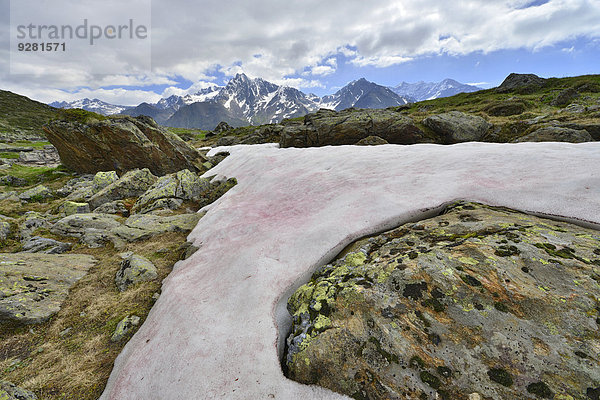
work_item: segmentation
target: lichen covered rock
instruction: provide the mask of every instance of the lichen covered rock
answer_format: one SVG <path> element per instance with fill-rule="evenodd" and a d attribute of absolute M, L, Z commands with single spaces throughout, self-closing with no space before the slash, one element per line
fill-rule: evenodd
<path fill-rule="evenodd" d="M 129 316 L 120 321 L 117 326 L 111 338 L 111 342 L 119 342 L 131 332 L 135 327 L 139 325 L 140 319 L 138 316 L 132 315 L 134 316 Z"/>
<path fill-rule="evenodd" d="M 133 253 L 124 253 L 122 256 L 123 260 L 121 263 L 120 268 L 116 275 L 115 281 L 117 286 L 120 291 L 126 291 L 129 287 L 137 285 L 138 283 L 150 281 L 156 279 L 158 275 L 156 266 L 151 261 L 144 257 Z"/>
<path fill-rule="evenodd" d="M 136 169 L 126 173 L 118 180 L 113 182 L 95 194 L 89 199 L 89 203 L 92 210 L 105 203 L 132 197 L 137 197 L 146 192 L 146 190 L 156 182 L 158 178 L 151 173 L 148 169 Z"/>
<path fill-rule="evenodd" d="M 294 321 L 284 362 L 289 377 L 303 383 L 317 384 L 358 399 L 534 399 L 542 398 L 585 399 L 597 392 L 600 385 L 600 264 L 600 232 L 565 223 L 548 220 L 505 209 L 470 203 L 456 203 L 440 216 L 416 223 L 406 224 L 386 233 L 353 243 L 337 261 L 317 269 L 310 282 L 297 289 L 287 305 Z"/>
<path fill-rule="evenodd" d="M 22 389 L 11 383 L 6 381 L 0 381 L 0 400 L 37 400 L 37 396 L 30 391 Z"/>
<path fill-rule="evenodd" d="M 44 322 L 51 316 L 60 310 L 61 305 L 66 298 L 69 290 L 74 284 L 86 274 L 88 269 L 96 263 L 94 257 L 86 255 L 71 254 L 67 255 L 15 253 L 16 254 L 0 254 L 0 322 L 9 321 L 28 324 Z"/>

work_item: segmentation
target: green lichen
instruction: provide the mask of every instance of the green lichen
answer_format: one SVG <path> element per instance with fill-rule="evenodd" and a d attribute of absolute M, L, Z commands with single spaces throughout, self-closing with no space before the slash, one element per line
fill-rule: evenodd
<path fill-rule="evenodd" d="M 357 267 L 364 264 L 367 258 L 365 254 L 364 253 L 359 251 L 359 252 L 350 253 L 346 256 L 344 260 L 347 265 Z"/>
<path fill-rule="evenodd" d="M 551 398 L 553 397 L 553 393 L 550 389 L 545 383 L 540 381 L 540 382 L 533 383 L 527 386 L 527 391 L 530 393 L 534 394 L 539 397 L 546 398 Z"/>
<path fill-rule="evenodd" d="M 504 386 L 509 387 L 513 385 L 513 379 L 510 373 L 505 370 L 506 369 L 500 368 L 492 368 L 487 372 L 489 379 Z"/>
<path fill-rule="evenodd" d="M 409 361 L 409 366 L 412 368 L 421 369 L 425 368 L 425 363 L 422 359 L 421 357 L 414 355 Z"/>
<path fill-rule="evenodd" d="M 507 305 L 499 301 L 494 303 L 494 308 L 501 312 L 508 313 L 509 311 L 509 309 Z"/>
<path fill-rule="evenodd" d="M 420 374 L 420 379 L 425 383 L 432 387 L 432 388 L 437 389 L 441 386 L 441 381 L 434 375 L 426 371 L 422 371 Z"/>

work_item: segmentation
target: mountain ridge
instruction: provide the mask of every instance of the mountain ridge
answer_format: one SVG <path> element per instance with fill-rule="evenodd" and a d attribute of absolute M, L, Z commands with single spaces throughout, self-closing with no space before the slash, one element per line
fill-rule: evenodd
<path fill-rule="evenodd" d="M 320 97 L 313 94 L 307 94 L 293 87 L 278 85 L 260 78 L 251 78 L 241 73 L 234 76 L 225 86 L 213 85 L 183 96 L 173 95 L 163 98 L 156 103 L 142 103 L 136 106 L 122 106 L 110 104 L 96 99 L 83 99 L 72 102 L 54 102 L 49 105 L 61 108 L 81 108 L 104 115 L 119 114 L 134 116 L 147 115 L 155 119 L 158 123 L 171 127 L 209 130 L 214 128 L 216 118 L 233 126 L 256 125 L 280 122 L 284 119 L 300 117 L 323 108 L 339 111 L 350 107 L 378 109 L 402 105 L 422 99 L 424 92 L 429 94 L 429 98 L 446 97 L 464 91 L 474 91 L 480 89 L 449 79 L 436 83 L 424 83 L 408 84 L 404 82 L 393 88 L 380 85 L 362 78 L 351 82 L 333 94 Z"/>

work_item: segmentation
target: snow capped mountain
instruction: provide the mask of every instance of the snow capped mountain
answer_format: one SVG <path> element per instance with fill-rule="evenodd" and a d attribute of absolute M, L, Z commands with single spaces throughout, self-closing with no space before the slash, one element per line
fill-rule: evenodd
<path fill-rule="evenodd" d="M 143 103 L 135 107 L 128 107 L 109 104 L 96 99 L 85 99 L 72 102 L 53 102 L 51 106 L 65 108 L 81 108 L 105 115 L 116 114 L 124 114 L 133 116 L 146 115 L 153 117 L 158 123 L 168 126 L 211 130 L 222 120 L 233 126 L 255 125 L 281 122 L 283 119 L 299 117 L 322 108 L 332 109 L 337 111 L 352 107 L 377 109 L 403 105 L 411 102 L 449 96 L 462 92 L 473 92 L 481 89 L 449 79 L 436 83 L 419 82 L 414 84 L 404 82 L 393 88 L 385 87 L 362 78 L 350 83 L 332 95 L 322 97 L 312 94 L 306 94 L 295 88 L 275 84 L 260 78 L 251 78 L 242 73 L 235 76 L 225 86 L 211 85 L 191 94 L 182 96 L 174 95 L 162 99 L 155 104 Z"/>
<path fill-rule="evenodd" d="M 51 106 L 57 108 L 62 108 L 67 109 L 78 108 L 97 113 L 103 115 L 107 115 L 118 114 L 130 108 L 126 106 L 115 105 L 102 101 L 98 99 L 92 99 L 87 98 L 69 102 L 55 102 L 48 104 Z"/>
<path fill-rule="evenodd" d="M 420 101 L 452 96 L 461 93 L 475 92 L 483 89 L 478 87 L 461 83 L 452 79 L 446 79 L 440 82 L 425 82 L 421 81 L 416 83 L 409 83 L 403 82 L 396 87 L 390 88 L 398 95 L 413 99 L 413 101 Z"/>
<path fill-rule="evenodd" d="M 321 108 L 325 108 L 332 109 L 337 111 L 352 107 L 363 108 L 385 108 L 407 104 L 409 101 L 395 93 L 391 89 L 378 85 L 363 78 L 348 84 L 333 95 L 329 95 L 322 98 L 319 104 Z"/>

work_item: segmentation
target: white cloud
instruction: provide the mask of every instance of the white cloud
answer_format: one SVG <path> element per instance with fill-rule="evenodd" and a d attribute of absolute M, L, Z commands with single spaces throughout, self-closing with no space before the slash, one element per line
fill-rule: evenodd
<path fill-rule="evenodd" d="M 529 7 L 530 0 L 463 0 L 450 4 L 445 0 L 382 0 L 376 3 L 353 0 L 285 2 L 277 0 L 233 0 L 226 2 L 192 2 L 185 0 L 153 1 L 152 54 L 153 74 L 128 73 L 127 66 L 133 63 L 132 57 L 115 58 L 108 48 L 101 54 L 91 58 L 89 62 L 121 62 L 124 73 L 117 76 L 96 76 L 77 70 L 77 65 L 45 66 L 41 64 L 31 70 L 35 75 L 27 77 L 3 76 L 0 80 L 22 88 L 49 87 L 73 89 L 82 86 L 96 88 L 112 84 L 137 86 L 155 84 L 169 84 L 170 77 L 181 77 L 190 81 L 214 81 L 217 71 L 229 77 L 239 72 L 277 82 L 296 82 L 300 85 L 319 85 L 309 80 L 288 80 L 304 71 L 311 71 L 313 76 L 322 77 L 337 69 L 336 55 L 343 55 L 357 66 L 387 67 L 425 56 L 440 54 L 463 55 L 475 52 L 488 53 L 497 50 L 523 48 L 535 50 L 581 36 L 594 40 L 600 37 L 600 2 L 596 0 L 552 0 L 539 6 Z M 31 10 L 32 19 L 45 13 L 41 10 Z M 61 73 L 49 76 L 42 74 L 53 69 Z"/>

